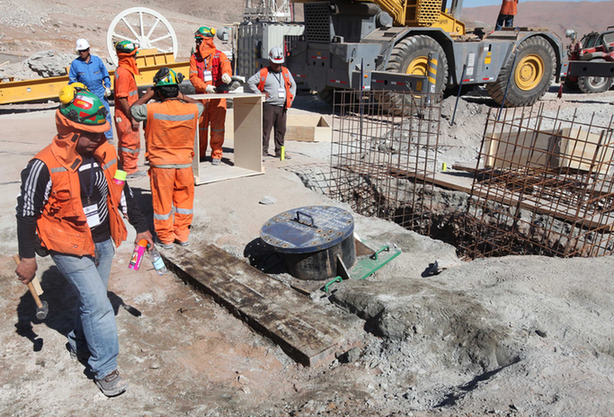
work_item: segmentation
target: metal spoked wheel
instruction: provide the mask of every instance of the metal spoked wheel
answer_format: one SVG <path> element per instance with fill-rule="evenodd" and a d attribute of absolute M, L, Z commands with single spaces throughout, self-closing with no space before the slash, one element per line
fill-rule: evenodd
<path fill-rule="evenodd" d="M 109 55 L 117 66 L 118 61 L 114 46 L 117 41 L 128 40 L 133 42 L 141 49 L 148 49 L 155 48 L 160 52 L 167 53 L 172 52 L 175 58 L 177 57 L 178 45 L 177 37 L 172 27 L 166 18 L 157 12 L 151 9 L 140 7 L 135 7 L 124 10 L 114 18 L 109 27 L 107 34 L 107 47 Z"/>

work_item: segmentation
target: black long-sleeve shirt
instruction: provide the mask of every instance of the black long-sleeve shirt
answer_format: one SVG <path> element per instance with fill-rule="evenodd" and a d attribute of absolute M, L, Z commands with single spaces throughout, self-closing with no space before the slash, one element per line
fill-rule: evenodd
<path fill-rule="evenodd" d="M 34 158 L 21 173 L 22 181 L 21 192 L 17 199 L 16 213 L 18 229 L 19 251 L 20 257 L 31 258 L 35 256 L 36 236 L 36 221 L 48 199 L 52 185 L 48 167 L 43 161 Z M 81 186 L 81 198 L 84 207 L 90 205 L 97 204 L 99 223 L 95 226 L 91 227 L 92 237 L 95 243 L 110 239 L 109 215 L 107 202 L 108 186 L 104 173 L 96 160 L 92 157 L 84 158 L 78 172 Z M 140 210 L 128 183 L 126 181 L 122 194 L 120 205 L 120 209 L 139 234 L 148 229 L 147 222 Z"/>

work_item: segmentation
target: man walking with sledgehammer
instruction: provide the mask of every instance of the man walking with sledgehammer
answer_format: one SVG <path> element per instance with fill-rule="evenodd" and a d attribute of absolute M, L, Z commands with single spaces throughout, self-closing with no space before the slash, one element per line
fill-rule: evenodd
<path fill-rule="evenodd" d="M 113 181 L 117 166 L 117 155 L 115 149 L 106 139 L 104 133 L 111 127 L 106 119 L 107 111 L 98 97 L 87 90 L 68 85 L 60 91 L 60 106 L 55 115 L 57 134 L 52 143 L 37 154 L 22 172 L 22 183 L 17 205 L 17 218 L 20 262 L 15 271 L 22 283 L 27 284 L 34 278 L 37 267 L 35 253 L 36 249 L 48 251 L 59 270 L 78 295 L 78 307 L 74 328 L 68 335 L 70 355 L 87 361 L 94 374 L 95 383 L 106 396 L 117 396 L 126 391 L 127 384 L 119 375 L 117 364 L 119 345 L 114 311 L 106 292 L 115 248 L 128 236 L 121 213 L 126 213 L 131 224 L 137 229 L 137 240 L 144 239 L 153 247 L 152 235 L 127 183 L 120 185 Z M 37 238 L 41 241 L 38 249 Z"/>

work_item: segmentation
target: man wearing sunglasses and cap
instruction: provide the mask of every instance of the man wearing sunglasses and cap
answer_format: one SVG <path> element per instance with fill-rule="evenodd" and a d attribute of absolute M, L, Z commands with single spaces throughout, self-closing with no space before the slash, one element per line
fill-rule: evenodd
<path fill-rule="evenodd" d="M 68 348 L 71 356 L 90 366 L 96 384 L 105 395 L 111 397 L 122 394 L 128 385 L 119 375 L 117 360 L 119 351 L 118 336 L 114 311 L 107 295 L 107 289 L 112 262 L 116 247 L 128 237 L 123 218 L 124 214 L 137 231 L 136 240 L 144 239 L 153 245 L 146 218 L 141 213 L 128 184 L 119 185 L 113 181 L 117 166 L 117 156 L 114 148 L 103 135 L 109 129 L 106 108 L 95 94 L 73 84 L 65 87 L 60 92 L 60 106 L 55 115 L 57 134 L 51 144 L 38 153 L 21 173 L 21 192 L 17 199 L 17 228 L 20 262 L 15 272 L 22 283 L 27 284 L 33 279 L 37 268 L 35 253 L 45 257 L 49 253 L 58 269 L 75 291 L 78 297 L 74 328 L 68 335 Z"/>
<path fill-rule="evenodd" d="M 196 92 L 202 94 L 215 94 L 222 85 L 232 83 L 232 70 L 230 62 L 224 53 L 216 49 L 214 42 L 215 29 L 204 26 L 198 29 L 195 33 L 196 51 L 190 56 L 190 70 L 189 79 L 195 88 Z M 225 135 L 226 99 L 211 99 L 203 101 L 205 109 L 199 121 L 199 139 L 200 159 L 205 158 L 207 147 L 209 126 L 211 130 L 210 139 L 212 163 L 215 166 L 219 165 L 223 154 L 222 148 Z"/>
<path fill-rule="evenodd" d="M 108 141 L 113 143 L 112 119 L 108 99 L 111 95 L 111 83 L 109 74 L 105 66 L 100 58 L 90 54 L 90 46 L 88 40 L 81 38 L 76 41 L 76 49 L 78 56 L 71 64 L 69 71 L 69 84 L 78 82 L 83 84 L 100 99 L 107 111 L 107 120 L 109 123 L 109 129 L 104 133 Z"/>

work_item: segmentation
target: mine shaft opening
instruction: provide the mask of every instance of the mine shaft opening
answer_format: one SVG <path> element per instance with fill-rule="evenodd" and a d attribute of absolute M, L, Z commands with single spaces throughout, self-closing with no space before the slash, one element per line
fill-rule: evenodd
<path fill-rule="evenodd" d="M 440 98 L 409 93 L 374 91 L 360 92 L 336 92 L 329 180 L 326 193 L 335 200 L 348 203 L 359 214 L 378 217 L 394 222 L 408 229 L 454 245 L 462 259 L 511 255 L 541 255 L 567 257 L 592 257 L 613 254 L 614 248 L 614 115 L 602 121 L 593 116 L 587 124 L 573 116 L 545 110 L 543 105 L 519 108 L 491 109 L 487 118 L 480 148 L 475 161 L 465 164 L 455 164 L 450 171 L 438 161 L 442 119 Z"/>

